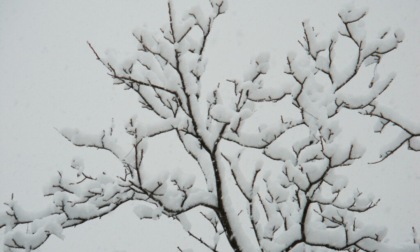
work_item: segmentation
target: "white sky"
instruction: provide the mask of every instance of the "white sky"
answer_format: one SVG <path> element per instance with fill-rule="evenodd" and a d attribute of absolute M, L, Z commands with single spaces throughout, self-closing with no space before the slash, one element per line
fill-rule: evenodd
<path fill-rule="evenodd" d="M 96 60 L 86 44 L 88 39 L 101 54 L 109 49 L 123 52 L 135 49 L 135 41 L 131 34 L 134 29 L 147 25 L 151 29 L 156 29 L 166 21 L 166 1 L 126 0 L 119 1 L 103 0 L 53 0 L 0 0 L 0 202 L 6 201 L 12 192 L 27 208 L 39 209 L 43 205 L 42 188 L 58 169 L 67 169 L 74 155 L 85 157 L 87 165 L 99 167 L 112 167 L 115 162 L 112 158 L 94 150 L 75 148 L 58 133 L 54 128 L 75 127 L 87 131 L 96 132 L 109 125 L 112 118 L 121 123 L 139 108 L 135 97 L 112 85 L 112 81 L 106 74 L 106 70 Z M 211 82 L 221 81 L 225 78 L 239 76 L 245 70 L 250 58 L 261 52 L 270 52 L 273 67 L 281 69 L 285 62 L 285 55 L 291 50 L 299 50 L 297 41 L 302 35 L 301 22 L 307 18 L 321 32 L 329 33 L 339 24 L 337 14 L 345 2 L 331 1 L 316 1 L 231 0 L 227 14 L 216 21 L 208 52 L 210 73 L 205 80 Z M 40 251 L 175 251 L 178 244 L 186 248 L 190 241 L 180 226 L 168 220 L 152 221 L 139 221 L 128 206 L 103 219 L 65 232 L 66 239 L 62 241 L 56 238 L 50 239 Z M 383 60 L 383 72 L 395 71 L 398 77 L 387 92 L 383 101 L 401 112 L 402 116 L 420 124 L 420 86 L 419 18 L 420 1 L 414 0 L 396 1 L 355 1 L 355 6 L 369 6 L 369 13 L 365 21 L 369 30 L 375 31 L 385 27 L 402 28 L 407 36 L 398 49 Z M 396 155 L 380 165 L 359 167 L 352 176 L 355 185 L 382 198 L 382 203 L 370 218 L 376 223 L 388 226 L 390 240 L 401 241 L 407 239 L 413 224 L 420 231 L 420 183 L 419 153 L 399 151 Z M 192 2 L 200 1 L 176 1 L 178 13 Z"/>

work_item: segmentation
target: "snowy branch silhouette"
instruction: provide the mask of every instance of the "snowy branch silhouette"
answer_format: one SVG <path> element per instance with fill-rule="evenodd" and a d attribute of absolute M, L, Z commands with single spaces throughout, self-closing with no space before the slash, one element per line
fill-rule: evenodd
<path fill-rule="evenodd" d="M 52 204 L 40 213 L 31 213 L 22 209 L 13 197 L 6 203 L 8 210 L 0 215 L 0 228 L 5 228 L 5 248 L 12 250 L 17 249 L 34 250 L 43 245 L 52 234 L 61 237 L 63 229 L 76 226 L 111 213 L 124 203 L 131 201 L 143 202 L 133 210 L 140 219 L 156 219 L 164 215 L 179 221 L 189 236 L 203 246 L 203 251 L 222 251 L 222 242 L 234 251 L 302 251 L 307 248 L 341 251 L 377 251 L 388 245 L 382 243 L 385 233 L 382 229 L 360 222 L 357 216 L 376 207 L 380 200 L 346 188 L 348 180 L 337 171 L 360 161 L 368 147 L 355 140 L 356 133 L 343 130 L 342 118 L 352 115 L 367 122 L 378 121 L 378 126 L 373 131 L 380 135 L 390 127 L 398 133 L 374 163 L 380 163 L 404 146 L 414 151 L 420 151 L 420 128 L 394 117 L 392 111 L 380 105 L 377 98 L 390 86 L 396 75 L 381 78 L 376 69 L 385 55 L 395 50 L 402 41 L 402 32 L 387 31 L 375 38 L 367 37 L 360 23 L 367 14 L 364 10 L 345 10 L 339 13 L 340 29 L 326 39 L 320 37 L 309 22 L 303 22 L 302 54 L 289 54 L 286 60 L 283 83 L 271 83 L 265 78 L 269 73 L 269 54 L 262 54 L 255 58 L 242 78 L 233 78 L 216 83 L 204 83 L 202 76 L 206 75 L 207 50 L 213 29 L 223 21 L 227 6 L 223 0 L 210 0 L 208 6 L 196 7 L 185 13 L 182 18 L 175 14 L 172 0 L 168 4 L 168 23 L 155 33 L 144 30 L 132 34 L 138 43 L 138 52 L 121 65 L 101 55 L 89 41 L 88 45 L 97 59 L 105 68 L 115 84 L 137 94 L 142 109 L 150 111 L 156 119 L 149 121 L 132 117 L 124 126 L 125 136 L 120 136 L 118 127 L 112 125 L 96 135 L 85 134 L 75 129 L 60 129 L 60 133 L 74 145 L 107 151 L 122 163 L 121 176 L 87 174 L 82 160 L 74 159 L 68 173 L 59 172 L 44 196 L 52 198 Z M 157 136 L 173 135 L 190 159 L 195 160 L 200 179 L 185 171 L 170 172 L 161 176 L 150 176 L 144 163 L 148 153 L 148 142 Z M 207 239 L 191 227 L 188 215 L 197 211 L 209 227 L 215 239 Z M 346 59 L 345 65 L 336 61 L 342 51 L 340 43 L 349 43 L 354 57 Z M 267 124 L 260 120 L 261 111 L 276 119 L 276 123 Z M 121 137 L 130 138 L 129 144 L 121 146 Z M 274 112 L 279 107 L 288 113 Z"/>

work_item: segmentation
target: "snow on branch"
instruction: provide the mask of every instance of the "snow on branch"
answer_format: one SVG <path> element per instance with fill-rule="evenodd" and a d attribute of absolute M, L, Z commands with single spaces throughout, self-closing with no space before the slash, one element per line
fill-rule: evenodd
<path fill-rule="evenodd" d="M 351 181 L 339 173 L 341 169 L 351 169 L 352 165 L 362 162 L 365 150 L 371 146 L 365 146 L 356 139 L 357 132 L 349 132 L 342 121 L 344 115 L 354 115 L 365 120 L 376 117 L 378 124 L 373 131 L 380 134 L 390 127 L 396 128 L 399 133 L 384 149 L 378 164 L 406 145 L 413 151 L 420 151 L 420 128 L 380 104 L 377 98 L 387 90 L 396 77 L 393 73 L 384 78 L 379 76 L 378 68 L 387 54 L 395 50 L 402 41 L 402 32 L 388 30 L 376 38 L 368 38 L 360 23 L 367 14 L 367 10 L 345 10 L 339 13 L 338 18 L 341 28 L 326 39 L 322 39 L 309 21 L 302 22 L 303 36 L 299 42 L 304 54 L 289 54 L 286 59 L 284 74 L 292 82 L 284 85 L 270 85 L 270 54 L 262 53 L 255 57 L 241 78 L 229 78 L 214 85 L 204 82 L 212 33 L 227 8 L 224 0 L 210 0 L 207 6 L 197 6 L 180 15 L 176 14 L 175 1 L 169 1 L 167 7 L 168 23 L 155 33 L 144 29 L 132 33 L 137 43 L 137 51 L 122 63 L 97 52 L 90 42 L 87 43 L 97 60 L 105 67 L 115 84 L 137 94 L 141 109 L 151 110 L 155 120 L 140 120 L 134 116 L 120 129 L 112 125 L 97 134 L 87 134 L 75 129 L 63 129 L 59 131 L 72 145 L 102 150 L 111 154 L 121 163 L 119 175 L 111 176 L 106 173 L 92 174 L 85 168 L 82 160 L 73 159 L 70 172 L 59 172 L 44 195 L 51 198 L 51 204 L 38 214 L 23 210 L 13 198 L 6 203 L 7 211 L 0 214 L 0 228 L 5 228 L 5 246 L 11 249 L 33 250 L 39 247 L 52 235 L 62 237 L 62 230 L 109 214 L 128 201 L 138 202 L 133 212 L 139 219 L 157 219 L 164 214 L 178 221 L 190 238 L 206 249 L 212 251 L 297 251 L 321 249 L 339 251 L 376 251 L 387 246 L 382 243 L 385 233 L 383 229 L 363 224 L 358 216 L 379 206 L 380 199 L 347 187 Z M 186 159 L 193 161 L 181 167 L 151 167 L 155 162 L 144 162 L 149 157 L 148 142 L 171 135 Z M 209 230 L 201 234 L 188 217 L 197 212 Z M 346 41 L 354 55 L 343 63 L 338 60 L 343 53 L 339 46 Z M 150 169 L 162 168 L 162 173 L 151 175 Z M 414 244 L 419 242 L 414 233 Z M 188 251 L 179 246 L 178 251 Z"/>

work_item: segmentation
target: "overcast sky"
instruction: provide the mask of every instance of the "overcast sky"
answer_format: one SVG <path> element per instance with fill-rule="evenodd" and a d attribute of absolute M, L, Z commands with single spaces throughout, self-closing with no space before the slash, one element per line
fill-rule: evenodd
<path fill-rule="evenodd" d="M 139 106 L 134 96 L 113 85 L 112 81 L 106 74 L 106 70 L 95 59 L 85 41 L 90 41 L 100 53 L 116 51 L 123 57 L 124 53 L 135 50 L 136 42 L 131 35 L 132 31 L 140 27 L 155 29 L 167 21 L 166 1 L 128 0 L 117 1 L 105 0 L 37 0 L 0 0 L 0 203 L 10 198 L 11 193 L 28 208 L 40 209 L 45 201 L 42 197 L 42 189 L 57 170 L 67 169 L 74 155 L 86 158 L 86 164 L 98 167 L 112 167 L 116 161 L 103 153 L 74 147 L 55 130 L 65 127 L 75 127 L 90 132 L 98 131 L 110 125 L 112 118 L 121 123 L 135 112 Z M 302 36 L 301 21 L 309 19 L 319 32 L 331 33 L 339 24 L 338 14 L 346 1 L 321 1 L 231 0 L 227 13 L 216 22 L 210 42 L 208 53 L 210 74 L 206 81 L 219 81 L 234 76 L 240 76 L 252 57 L 261 52 L 270 52 L 272 66 L 280 69 L 285 63 L 285 56 L 290 50 L 299 51 L 298 39 Z M 400 112 L 403 117 L 420 125 L 420 76 L 420 34 L 418 30 L 420 23 L 420 0 L 390 1 L 375 1 L 354 1 L 354 6 L 369 7 L 369 12 L 365 22 L 368 30 L 374 32 L 386 27 L 401 28 L 405 31 L 405 40 L 396 51 L 391 53 L 383 63 L 383 71 L 393 71 L 397 73 L 397 78 L 385 95 L 383 101 Z M 187 246 L 190 241 L 180 226 L 167 219 L 156 221 L 139 221 L 128 206 L 101 220 L 66 231 L 64 241 L 52 237 L 40 251 L 175 251 L 178 245 Z M 403 241 L 410 238 L 410 227 L 414 225 L 420 231 L 420 181 L 419 154 L 402 150 L 381 165 L 359 167 L 352 176 L 354 185 L 371 192 L 382 198 L 382 204 L 371 218 L 375 223 L 388 226 L 390 240 Z M 196 1 L 176 1 L 177 12 L 181 13 Z M 167 153 L 169 159 L 177 153 Z"/>

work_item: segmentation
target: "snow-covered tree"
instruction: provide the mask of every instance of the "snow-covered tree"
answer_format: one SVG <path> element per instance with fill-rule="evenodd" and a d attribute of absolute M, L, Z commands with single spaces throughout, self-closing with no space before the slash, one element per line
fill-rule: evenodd
<path fill-rule="evenodd" d="M 308 21 L 303 22 L 303 39 L 299 40 L 303 51 L 287 56 L 283 80 L 273 80 L 270 68 L 269 54 L 262 54 L 254 58 L 243 76 L 211 83 L 205 81 L 209 42 L 213 27 L 220 25 L 227 6 L 223 0 L 210 0 L 207 6 L 195 7 L 182 15 L 175 13 L 173 2 L 168 3 L 168 23 L 157 32 L 142 30 L 133 34 L 138 43 L 137 51 L 123 61 L 104 56 L 88 43 L 97 60 L 105 67 L 115 84 L 137 94 L 142 109 L 149 110 L 150 118 L 133 117 L 122 127 L 112 125 L 95 135 L 86 134 L 75 129 L 60 129 L 60 133 L 74 145 L 107 151 L 121 162 L 121 174 L 114 176 L 103 173 L 96 175 L 85 172 L 82 160 L 74 159 L 68 173 L 59 172 L 45 194 L 53 200 L 44 211 L 32 213 L 21 208 L 13 198 L 6 203 L 8 210 L 0 215 L 0 228 L 5 229 L 5 247 L 10 250 L 19 249 L 33 250 L 41 246 L 51 235 L 62 236 L 62 230 L 107 215 L 128 201 L 141 202 L 134 210 L 137 217 L 156 219 L 165 215 L 179 221 L 189 236 L 202 244 L 204 251 L 225 251 L 226 246 L 235 251 L 328 251 L 384 251 L 388 246 L 382 243 L 385 233 L 382 229 L 359 221 L 358 215 L 378 206 L 379 200 L 356 190 L 347 189 L 347 179 L 339 172 L 364 161 L 363 156 L 370 145 L 360 138 L 360 128 L 350 127 L 345 120 L 349 118 L 363 122 L 364 130 L 385 137 L 386 144 L 375 163 L 380 163 L 405 145 L 412 151 L 420 151 L 420 127 L 400 119 L 394 111 L 380 104 L 378 98 L 391 84 L 396 75 L 379 76 L 378 66 L 385 55 L 396 49 L 403 38 L 402 32 L 387 30 L 377 36 L 367 34 L 361 24 L 366 14 L 365 10 L 344 10 L 338 14 L 339 29 L 333 34 L 320 36 Z M 158 137 L 170 137 L 195 166 L 178 169 L 171 167 L 160 168 L 158 173 L 144 163 L 148 156 L 148 142 Z M 197 229 L 188 218 L 197 213 L 207 224 Z M 407 249 L 420 249 L 414 242 Z"/>

